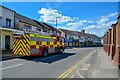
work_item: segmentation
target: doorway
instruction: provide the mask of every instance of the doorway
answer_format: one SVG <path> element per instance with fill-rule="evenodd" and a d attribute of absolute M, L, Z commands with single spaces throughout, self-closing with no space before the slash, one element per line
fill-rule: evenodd
<path fill-rule="evenodd" d="M 10 48 L 10 36 L 6 35 L 5 38 L 5 46 L 6 50 L 9 50 Z"/>

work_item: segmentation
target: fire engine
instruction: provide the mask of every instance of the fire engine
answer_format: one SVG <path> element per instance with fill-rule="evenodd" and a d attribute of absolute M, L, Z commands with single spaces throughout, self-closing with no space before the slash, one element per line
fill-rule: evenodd
<path fill-rule="evenodd" d="M 63 39 L 61 36 L 54 35 L 50 34 L 40 33 L 34 33 L 18 32 L 13 32 L 14 37 L 13 44 L 13 52 L 15 55 L 30 56 L 47 56 L 48 54 L 57 53 L 62 53 L 64 50 L 65 49 Z"/>

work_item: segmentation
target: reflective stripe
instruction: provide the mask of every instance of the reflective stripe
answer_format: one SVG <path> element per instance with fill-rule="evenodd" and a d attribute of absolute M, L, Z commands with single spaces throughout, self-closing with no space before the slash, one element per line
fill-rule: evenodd
<path fill-rule="evenodd" d="M 39 45 L 36 45 L 36 48 L 39 48 Z"/>
<path fill-rule="evenodd" d="M 51 37 L 54 39 L 56 39 L 56 37 Z"/>
<path fill-rule="evenodd" d="M 36 34 L 36 37 L 40 37 L 40 35 L 38 34 Z"/>
<path fill-rule="evenodd" d="M 35 35 L 34 34 L 30 34 L 30 37 L 35 37 Z"/>
<path fill-rule="evenodd" d="M 31 43 L 31 45 L 36 45 L 36 41 L 30 41 Z"/>
<path fill-rule="evenodd" d="M 50 42 L 50 45 L 53 45 L 53 42 Z"/>
<path fill-rule="evenodd" d="M 64 45 L 63 41 L 62 44 L 63 45 Z"/>
<path fill-rule="evenodd" d="M 52 38 L 49 36 L 40 36 L 40 38 Z"/>
<path fill-rule="evenodd" d="M 46 45 L 46 42 L 42 42 L 42 45 Z"/>

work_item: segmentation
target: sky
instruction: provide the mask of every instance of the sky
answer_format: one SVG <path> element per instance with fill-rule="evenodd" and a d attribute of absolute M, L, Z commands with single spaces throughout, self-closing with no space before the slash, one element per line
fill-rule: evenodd
<path fill-rule="evenodd" d="M 66 29 L 80 31 L 83 29 L 87 30 L 86 31 L 86 33 L 95 34 L 99 36 L 99 37 L 103 36 L 106 31 L 111 27 L 111 24 L 115 24 L 117 20 L 118 12 L 118 3 L 116 2 L 3 2 L 2 5 L 15 11 L 18 13 L 19 13 L 30 18 L 43 22 L 45 22 L 55 27 L 56 27 L 56 16 L 57 18 L 57 28 L 61 28 Z"/>

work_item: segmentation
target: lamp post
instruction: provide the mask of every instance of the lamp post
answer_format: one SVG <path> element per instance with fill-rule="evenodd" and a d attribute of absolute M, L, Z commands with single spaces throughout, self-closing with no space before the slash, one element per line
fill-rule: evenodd
<path fill-rule="evenodd" d="M 55 17 L 56 19 L 56 30 L 57 28 L 57 18 L 61 18 L 59 17 Z"/>

